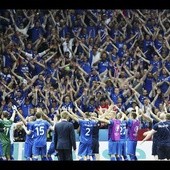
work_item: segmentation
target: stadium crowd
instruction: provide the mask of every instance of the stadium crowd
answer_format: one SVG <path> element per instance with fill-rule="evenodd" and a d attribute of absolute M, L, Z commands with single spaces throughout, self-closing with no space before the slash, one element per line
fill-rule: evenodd
<path fill-rule="evenodd" d="M 41 108 L 48 117 L 53 121 L 55 115 L 60 113 L 64 110 L 68 110 L 72 109 L 74 113 L 81 117 L 80 109 L 84 112 L 96 112 L 99 118 L 112 104 L 118 106 L 112 109 L 118 113 L 120 110 L 127 115 L 138 106 L 145 115 L 154 118 L 153 114 L 159 116 L 160 112 L 170 113 L 170 45 L 170 14 L 168 9 L 127 9 L 123 10 L 117 9 L 51 9 L 47 10 L 39 9 L 14 9 L 4 10 L 0 9 L 0 106 L 1 112 L 7 111 L 9 119 L 13 112 L 12 106 L 16 105 L 18 110 L 25 119 L 29 116 L 34 115 L 37 108 Z M 14 133 L 15 141 L 23 141 L 26 134 L 22 127 L 18 126 Z M 146 116 L 140 116 L 140 129 L 151 129 L 152 124 L 144 118 Z M 20 118 L 17 114 L 14 119 L 14 123 L 21 122 Z M 75 130 L 79 126 L 77 122 L 72 119 L 69 120 L 73 122 Z M 107 128 L 108 124 L 102 123 L 100 128 Z M 52 134 L 50 130 L 48 138 L 51 142 Z"/>

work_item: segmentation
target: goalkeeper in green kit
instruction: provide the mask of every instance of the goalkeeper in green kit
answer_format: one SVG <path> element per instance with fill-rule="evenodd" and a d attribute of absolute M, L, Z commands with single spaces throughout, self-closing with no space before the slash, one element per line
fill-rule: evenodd
<path fill-rule="evenodd" d="M 10 132 L 11 125 L 13 124 L 16 112 L 13 108 L 13 112 L 11 117 L 9 118 L 11 119 L 8 119 L 9 115 L 10 114 L 6 111 L 2 111 L 0 114 L 1 118 L 0 116 L 1 119 L 0 120 L 1 129 L 0 127 L 0 141 L 2 148 L 2 154 L 1 152 L 2 156 L 0 157 L 4 157 L 7 160 L 12 160 L 10 159 L 11 147 Z"/>

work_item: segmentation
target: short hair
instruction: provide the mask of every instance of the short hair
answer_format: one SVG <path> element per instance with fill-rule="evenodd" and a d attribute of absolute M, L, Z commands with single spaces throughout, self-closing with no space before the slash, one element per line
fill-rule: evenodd
<path fill-rule="evenodd" d="M 136 119 L 137 115 L 136 112 L 131 112 L 131 117 L 132 115 L 133 119 Z"/>
<path fill-rule="evenodd" d="M 42 117 L 42 111 L 38 111 L 38 113 L 37 111 L 35 115 L 36 117 L 38 119 Z"/>
<path fill-rule="evenodd" d="M 67 111 L 62 111 L 60 115 L 61 115 L 61 118 L 66 119 L 68 118 L 68 114 Z"/>
<path fill-rule="evenodd" d="M 89 112 L 85 112 L 85 116 L 88 118 L 92 116 L 91 115 Z"/>

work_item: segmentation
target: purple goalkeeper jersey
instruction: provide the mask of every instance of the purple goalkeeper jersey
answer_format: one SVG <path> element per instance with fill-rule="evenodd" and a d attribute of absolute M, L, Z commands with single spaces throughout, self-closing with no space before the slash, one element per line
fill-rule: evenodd
<path fill-rule="evenodd" d="M 112 141 L 116 141 L 120 140 L 120 127 L 121 121 L 117 119 L 113 119 L 109 121 L 111 122 L 110 123 L 108 127 L 108 139 L 112 139 Z"/>
<path fill-rule="evenodd" d="M 138 130 L 140 125 L 140 121 L 136 119 L 129 119 L 128 122 L 128 139 L 130 140 L 137 141 Z"/>

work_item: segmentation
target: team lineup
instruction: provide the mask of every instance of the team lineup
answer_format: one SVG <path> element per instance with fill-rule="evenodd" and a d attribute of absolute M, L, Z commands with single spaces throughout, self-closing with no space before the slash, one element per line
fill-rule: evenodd
<path fill-rule="evenodd" d="M 136 150 L 137 142 L 137 136 L 140 125 L 139 117 L 143 116 L 150 121 L 155 122 L 148 116 L 147 116 L 136 106 L 134 111 L 131 111 L 128 116 L 119 109 L 117 113 L 114 109 L 116 105 L 111 104 L 105 112 L 100 108 L 98 117 L 96 113 L 83 112 L 75 103 L 76 108 L 81 112 L 81 117 L 74 113 L 71 108 L 63 110 L 60 114 L 56 114 L 53 122 L 43 111 L 38 107 L 35 116 L 30 116 L 25 119 L 18 110 L 16 106 L 12 106 L 13 113 L 9 121 L 6 117 L 8 116 L 7 112 L 2 112 L 1 115 L 2 120 L 0 120 L 0 132 L 1 146 L 0 150 L 3 157 L 0 158 L 3 160 L 11 160 L 11 156 L 12 144 L 11 140 L 12 126 L 22 125 L 26 133 L 26 136 L 24 146 L 24 154 L 25 160 L 45 160 L 53 161 L 52 154 L 56 156 L 58 161 L 67 160 L 73 160 L 73 151 L 78 150 L 78 160 L 100 160 L 99 147 L 99 130 L 102 123 L 108 126 L 108 154 L 111 161 L 137 161 Z M 148 131 L 143 134 L 146 137 L 142 140 L 141 144 L 153 136 L 153 145 L 152 154 L 160 159 L 169 159 L 169 151 L 168 145 L 170 136 L 169 132 L 170 114 L 161 113 L 159 117 L 154 116 L 156 121 L 152 130 Z M 49 130 L 53 130 L 53 137 L 47 151 L 47 134 Z M 12 123 L 17 113 L 22 121 L 16 123 Z M 78 122 L 79 126 L 75 132 L 73 124 L 70 119 Z M 76 142 L 76 137 L 75 133 L 79 133 L 79 144 L 77 149 Z M 160 142 L 159 146 L 157 150 L 158 142 Z"/>

